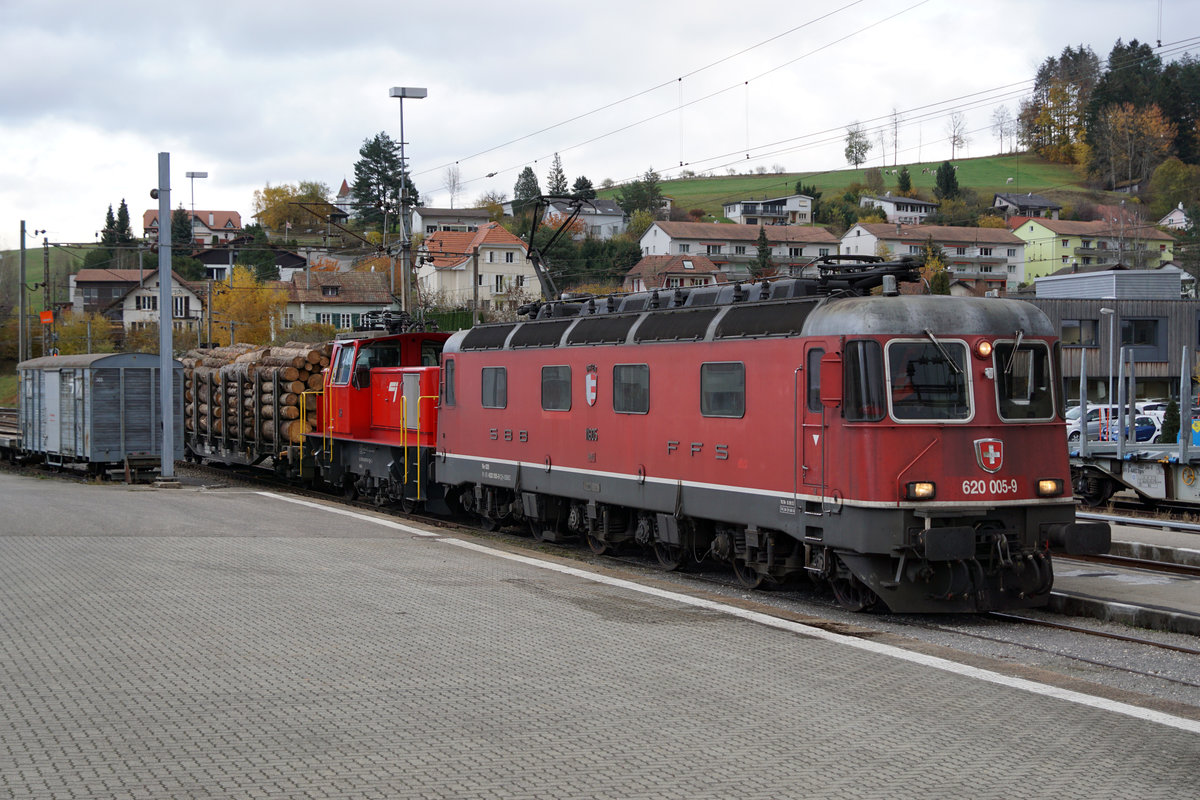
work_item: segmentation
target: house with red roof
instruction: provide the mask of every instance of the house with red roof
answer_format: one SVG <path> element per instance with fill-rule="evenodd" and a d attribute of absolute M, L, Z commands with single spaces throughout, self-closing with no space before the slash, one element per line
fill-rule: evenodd
<path fill-rule="evenodd" d="M 476 301 L 480 310 L 512 308 L 541 293 L 534 268 L 527 258 L 527 247 L 523 241 L 495 222 L 486 222 L 473 231 L 436 231 L 427 235 L 417 254 L 416 275 L 420 296 L 424 301 L 447 307 L 469 307 Z"/>
<path fill-rule="evenodd" d="M 81 269 L 69 279 L 72 310 L 76 313 L 100 313 L 127 331 L 137 330 L 159 322 L 159 281 L 157 269 Z M 172 320 L 174 330 L 197 330 L 203 315 L 206 288 L 183 280 L 178 274 L 172 272 Z"/>
<path fill-rule="evenodd" d="M 644 256 L 625 276 L 621 291 L 648 291 L 657 289 L 700 286 L 726 281 L 726 275 L 705 255 L 676 254 Z"/>
<path fill-rule="evenodd" d="M 192 218 L 193 241 L 199 248 L 228 243 L 242 234 L 243 228 L 240 215 L 237 211 L 205 210 L 189 211 L 185 210 Z M 159 233 L 158 209 L 144 211 L 143 224 L 145 238 L 157 241 Z"/>
<path fill-rule="evenodd" d="M 760 225 L 657 221 L 648 228 L 639 241 L 644 256 L 661 255 L 705 255 L 724 272 L 746 275 L 757 254 Z M 760 227 L 766 234 L 773 264 L 786 274 L 791 268 L 806 265 L 817 257 L 838 254 L 839 239 L 822 227 L 793 225 L 768 225 Z"/>
<path fill-rule="evenodd" d="M 290 281 L 282 281 L 277 284 L 289 293 L 283 325 L 286 329 L 306 322 L 331 325 L 338 330 L 348 330 L 358 325 L 363 314 L 367 312 L 399 308 L 389 289 L 390 276 L 386 271 L 364 272 L 334 272 L 311 270 L 293 272 Z"/>

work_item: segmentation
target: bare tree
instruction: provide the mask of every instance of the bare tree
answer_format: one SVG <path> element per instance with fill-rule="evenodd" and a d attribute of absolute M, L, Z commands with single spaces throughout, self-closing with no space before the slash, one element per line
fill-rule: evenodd
<path fill-rule="evenodd" d="M 967 145 L 968 140 L 966 133 L 966 122 L 965 115 L 961 112 L 956 111 L 951 114 L 947 122 L 946 129 L 948 140 L 952 148 L 951 160 L 955 159 L 957 148 Z"/>
<path fill-rule="evenodd" d="M 866 159 L 867 154 L 873 146 L 866 131 L 859 122 L 855 121 L 852 125 L 847 127 L 845 155 L 847 162 L 851 164 L 857 169 Z"/>
<path fill-rule="evenodd" d="M 996 107 L 992 116 L 992 130 L 999 140 L 1001 154 L 1005 153 L 1005 141 L 1008 137 L 1011 145 L 1011 138 L 1015 128 L 1015 121 L 1010 110 L 1006 106 L 1002 105 Z"/>
<path fill-rule="evenodd" d="M 462 193 L 462 182 L 460 168 L 456 163 L 447 167 L 444 172 L 444 185 L 450 196 L 450 208 L 453 210 L 456 198 Z"/>

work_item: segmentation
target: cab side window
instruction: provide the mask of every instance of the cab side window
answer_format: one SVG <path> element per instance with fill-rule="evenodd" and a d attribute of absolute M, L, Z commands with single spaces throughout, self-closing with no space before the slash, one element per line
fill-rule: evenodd
<path fill-rule="evenodd" d="M 351 343 L 350 345 L 344 345 L 340 348 L 333 366 L 333 374 L 331 382 L 334 385 L 345 385 L 349 383 L 352 373 L 355 349 Z"/>

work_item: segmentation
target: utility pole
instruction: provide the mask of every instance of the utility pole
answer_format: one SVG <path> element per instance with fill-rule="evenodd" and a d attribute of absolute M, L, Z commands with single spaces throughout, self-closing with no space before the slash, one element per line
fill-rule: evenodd
<path fill-rule="evenodd" d="M 27 359 L 26 350 L 26 255 L 25 246 L 26 224 L 25 220 L 21 220 L 20 225 L 19 279 L 19 311 L 18 320 L 19 324 L 18 337 L 18 363 Z"/>
<path fill-rule="evenodd" d="M 150 194 L 159 201 L 159 367 L 162 444 L 159 480 L 174 482 L 174 412 L 175 408 L 174 389 L 172 310 L 172 253 L 170 217 L 170 157 L 168 152 L 159 152 L 158 157 L 158 187 Z"/>
<path fill-rule="evenodd" d="M 472 254 L 472 268 L 473 272 L 472 285 L 472 327 L 478 325 L 479 321 L 478 304 L 479 306 L 479 246 L 474 246 Z"/>
<path fill-rule="evenodd" d="M 47 345 L 53 346 L 54 332 L 54 299 L 53 287 L 50 277 L 49 250 L 48 238 L 44 236 L 43 241 L 44 269 L 43 300 L 43 310 L 51 312 L 52 320 L 48 328 L 44 323 L 42 327 L 43 335 L 43 356 L 49 352 Z"/>

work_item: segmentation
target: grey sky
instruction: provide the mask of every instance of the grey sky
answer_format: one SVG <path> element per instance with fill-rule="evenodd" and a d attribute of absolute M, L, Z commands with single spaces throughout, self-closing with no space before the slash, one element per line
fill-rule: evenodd
<path fill-rule="evenodd" d="M 1117 38 L 1168 44 L 1200 35 L 1200 4 L 1187 0 L 1152 0 L 984 3 L 967 0 L 826 0 L 761 7 L 697 0 L 685 3 L 612 0 L 603 4 L 362 2 L 216 2 L 205 4 L 0 0 L 0 48 L 7 64 L 0 78 L 0 249 L 16 248 L 21 218 L 56 242 L 94 242 L 108 206 L 127 200 L 137 235 L 157 177 L 157 152 L 171 153 L 173 206 L 192 202 L 185 171 L 209 171 L 195 186 L 197 209 L 235 209 L 250 223 L 253 192 L 267 184 L 320 180 L 335 190 L 352 172 L 361 142 L 382 130 L 399 139 L 399 104 L 388 96 L 389 86 L 427 86 L 429 98 L 405 103 L 405 130 L 412 173 L 425 201 L 447 206 L 444 167 L 457 161 L 465 184 L 458 205 L 468 204 L 488 189 L 510 194 L 521 167 L 531 164 L 544 186 L 553 153 L 560 152 L 567 178 L 628 180 L 652 166 L 667 177 L 679 173 L 681 161 L 697 172 L 781 165 L 792 172 L 843 168 L 844 126 L 915 108 L 900 132 L 899 163 L 947 158 L 944 114 L 964 107 L 972 139 L 960 158 L 997 152 L 989 121 L 997 102 L 1017 111 L 1017 97 L 1042 60 L 1069 45 L 1088 44 L 1103 59 Z M 872 164 L 883 155 L 876 140 Z"/>

